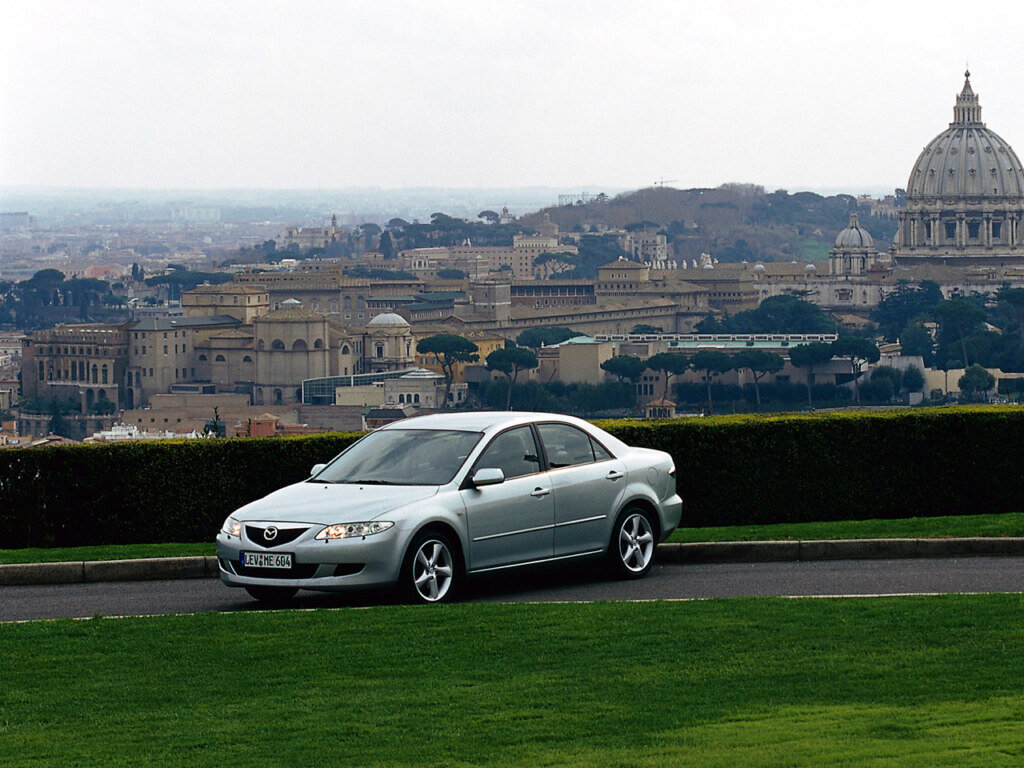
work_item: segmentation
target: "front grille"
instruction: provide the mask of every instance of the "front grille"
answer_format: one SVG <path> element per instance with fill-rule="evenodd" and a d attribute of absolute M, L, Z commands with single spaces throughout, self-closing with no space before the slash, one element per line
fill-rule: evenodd
<path fill-rule="evenodd" d="M 276 528 L 277 532 L 273 539 L 268 540 L 265 535 L 265 531 L 273 526 L 266 526 L 262 527 L 251 525 L 246 525 L 245 530 L 247 537 L 252 543 L 265 548 L 272 548 L 292 542 L 309 529 L 307 528 Z"/>
<path fill-rule="evenodd" d="M 290 569 L 284 569 L 249 567 L 241 565 L 237 562 L 232 562 L 233 569 L 237 575 L 259 578 L 278 579 L 306 579 L 314 576 L 318 568 L 318 564 L 296 564 Z"/>

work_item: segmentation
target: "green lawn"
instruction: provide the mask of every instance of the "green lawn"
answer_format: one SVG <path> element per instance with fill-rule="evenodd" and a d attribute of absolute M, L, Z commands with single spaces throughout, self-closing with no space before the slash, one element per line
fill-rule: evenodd
<path fill-rule="evenodd" d="M 818 540 L 872 538 L 938 538 L 961 537 L 1024 537 L 1024 514 L 1020 513 L 912 518 L 885 520 L 846 521 L 721 527 L 679 528 L 669 538 L 670 542 L 760 541 L 765 540 Z"/>
<path fill-rule="evenodd" d="M 759 540 L 817 540 L 824 539 L 1024 536 L 1024 513 L 1001 514 L 836 522 L 677 529 L 669 538 L 670 542 L 742 541 Z M 216 554 L 213 542 L 202 543 L 117 545 L 69 548 L 0 550 L 0 564 L 43 562 L 125 559 L 155 557 L 210 556 Z"/>
<path fill-rule="evenodd" d="M 204 556 L 211 556 L 215 554 L 215 546 L 212 541 L 200 543 L 143 544 L 56 548 L 0 549 L 0 564 L 106 560 L 163 557 Z"/>
<path fill-rule="evenodd" d="M 885 599 L 740 599 L 692 602 L 481 605 L 290 611 L 0 624 L 0 764 L 25 766 L 114 765 L 263 766 L 815 766 L 1018 766 L 1024 763 L 1024 599 L 1019 594 Z"/>

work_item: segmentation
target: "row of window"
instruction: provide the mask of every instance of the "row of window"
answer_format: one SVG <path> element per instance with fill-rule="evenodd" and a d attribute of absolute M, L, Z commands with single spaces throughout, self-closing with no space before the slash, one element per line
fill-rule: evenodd
<path fill-rule="evenodd" d="M 108 383 L 108 367 L 105 363 L 101 366 L 94 364 L 90 368 L 85 361 L 71 361 L 69 369 L 54 366 L 53 361 L 49 361 L 48 368 L 44 361 L 38 361 L 38 377 L 40 381 L 67 380 L 88 383 Z"/>
<path fill-rule="evenodd" d="M 530 425 L 511 429 L 497 436 L 485 450 L 477 462 L 475 468 L 500 468 L 507 479 L 532 474 L 540 471 L 540 454 Z M 544 446 L 550 468 L 554 469 L 597 462 L 613 458 L 609 452 L 582 430 L 567 424 L 538 424 L 537 428 Z"/>

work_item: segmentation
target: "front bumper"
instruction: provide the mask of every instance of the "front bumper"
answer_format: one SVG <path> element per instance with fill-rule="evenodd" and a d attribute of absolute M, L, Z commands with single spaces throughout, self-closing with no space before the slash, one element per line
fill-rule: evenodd
<path fill-rule="evenodd" d="M 215 538 L 221 581 L 230 587 L 260 586 L 288 587 L 324 591 L 339 591 L 357 587 L 390 586 L 397 582 L 404 553 L 404 539 L 397 527 L 368 537 L 317 542 L 313 537 L 322 526 L 313 526 L 308 533 L 297 540 L 277 547 L 269 548 L 251 541 L 243 531 L 242 537 L 230 536 L 222 532 Z M 247 568 L 241 565 L 242 551 L 249 553 L 287 553 L 292 555 L 292 569 Z M 274 524 L 260 522 L 260 526 Z"/>

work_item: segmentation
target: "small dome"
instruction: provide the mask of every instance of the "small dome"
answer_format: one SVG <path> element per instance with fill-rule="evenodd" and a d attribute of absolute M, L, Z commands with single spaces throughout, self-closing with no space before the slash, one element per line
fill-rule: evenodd
<path fill-rule="evenodd" d="M 407 328 L 411 325 L 402 317 L 395 313 L 383 313 L 373 318 L 367 325 L 368 328 Z"/>
<path fill-rule="evenodd" d="M 290 309 L 301 307 L 301 301 L 291 298 L 281 302 L 281 308 Z"/>
<path fill-rule="evenodd" d="M 869 232 L 859 225 L 858 213 L 851 213 L 848 227 L 842 230 L 837 236 L 834 243 L 836 248 L 874 248 L 873 239 Z"/>
<path fill-rule="evenodd" d="M 812 263 L 808 263 L 805 267 L 805 272 L 807 273 L 816 272 L 816 266 Z"/>
<path fill-rule="evenodd" d="M 753 267 L 753 271 L 756 272 L 762 273 L 766 271 L 766 267 L 762 263 L 758 263 Z"/>

